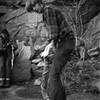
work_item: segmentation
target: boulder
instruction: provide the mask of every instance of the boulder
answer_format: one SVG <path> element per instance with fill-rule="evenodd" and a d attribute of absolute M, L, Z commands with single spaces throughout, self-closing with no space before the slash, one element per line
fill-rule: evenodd
<path fill-rule="evenodd" d="M 32 66 L 30 61 L 29 60 L 25 60 L 21 61 L 17 59 L 18 60 L 15 60 L 14 66 L 12 72 L 12 76 L 11 76 L 13 81 L 16 82 L 20 82 L 27 81 L 31 79 L 31 68 Z"/>
<path fill-rule="evenodd" d="M 93 72 L 93 75 L 100 77 L 100 70 L 97 70 Z"/>
<path fill-rule="evenodd" d="M 97 80 L 92 82 L 92 86 L 97 88 L 100 93 L 100 80 Z"/>

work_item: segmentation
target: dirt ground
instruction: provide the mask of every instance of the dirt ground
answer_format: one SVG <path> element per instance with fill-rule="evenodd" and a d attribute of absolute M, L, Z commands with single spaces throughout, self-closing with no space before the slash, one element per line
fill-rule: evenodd
<path fill-rule="evenodd" d="M 22 85 L 13 85 L 9 88 L 5 89 L 0 89 L 0 100 L 42 100 L 42 95 L 41 94 L 40 87 L 38 86 L 32 85 L 32 82 L 31 84 L 30 82 L 31 86 L 27 85 L 29 86 L 25 85 L 21 84 Z"/>
<path fill-rule="evenodd" d="M 34 81 L 30 81 L 32 82 L 28 82 L 21 84 L 13 85 L 9 88 L 5 89 L 0 89 L 0 100 L 44 100 L 42 98 L 40 86 L 38 85 L 34 85 Z M 100 100 L 100 95 L 96 95 L 86 94 L 81 94 L 77 93 L 79 94 L 75 93 L 77 94 L 73 94 L 69 96 L 67 96 L 67 100 Z"/>

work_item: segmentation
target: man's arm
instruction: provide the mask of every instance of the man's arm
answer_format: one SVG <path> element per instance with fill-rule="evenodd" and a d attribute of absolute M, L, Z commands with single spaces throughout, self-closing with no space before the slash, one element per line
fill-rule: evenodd
<path fill-rule="evenodd" d="M 58 28 L 56 16 L 55 10 L 54 10 L 51 8 L 46 8 L 44 12 L 44 17 L 43 15 L 44 21 L 47 25 L 49 34 L 49 39 L 51 40 L 57 38 L 58 34 Z"/>

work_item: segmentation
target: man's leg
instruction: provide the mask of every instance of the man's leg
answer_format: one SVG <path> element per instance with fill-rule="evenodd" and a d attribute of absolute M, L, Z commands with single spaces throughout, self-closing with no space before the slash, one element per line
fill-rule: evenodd
<path fill-rule="evenodd" d="M 41 88 L 41 92 L 44 100 L 48 100 L 49 96 L 48 98 L 47 90 L 47 86 L 48 82 L 49 71 L 48 64 L 46 64 L 43 68 L 42 79 Z"/>
<path fill-rule="evenodd" d="M 1 88 L 4 84 L 4 57 L 2 56 L 0 56 L 0 86 Z"/>
<path fill-rule="evenodd" d="M 45 73 L 43 73 L 42 78 L 41 91 L 42 95 L 44 100 L 49 100 L 49 97 L 47 91 L 48 79 L 48 74 L 50 73 L 47 72 Z"/>
<path fill-rule="evenodd" d="M 8 56 L 6 60 L 5 71 L 5 84 L 4 85 L 5 87 L 9 87 L 10 86 L 10 82 L 11 80 L 10 79 L 11 75 L 10 77 L 11 73 L 11 61 Z"/>
<path fill-rule="evenodd" d="M 71 54 L 73 50 L 75 45 L 75 41 L 67 40 L 66 39 L 60 43 L 55 53 L 54 59 L 50 70 L 49 79 L 49 94 L 50 100 L 66 100 L 66 97 L 65 92 L 60 79 L 60 74 L 63 68 L 67 62 L 70 58 L 70 54 Z"/>
<path fill-rule="evenodd" d="M 5 63 L 5 81 L 4 85 L 5 87 L 9 87 L 10 85 L 10 83 L 11 79 L 10 81 L 11 75 L 11 51 L 9 50 L 12 50 L 8 48 L 7 51 L 6 59 L 4 60 L 6 60 Z"/>

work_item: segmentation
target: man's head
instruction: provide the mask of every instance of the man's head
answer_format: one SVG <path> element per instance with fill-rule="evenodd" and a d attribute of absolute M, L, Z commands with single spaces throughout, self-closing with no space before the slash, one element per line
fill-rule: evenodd
<path fill-rule="evenodd" d="M 42 5 L 42 0 L 35 0 L 35 1 L 34 5 L 33 10 L 40 13 L 42 12 L 43 4 Z"/>
<path fill-rule="evenodd" d="M 41 12 L 42 6 L 42 0 L 27 0 L 26 5 L 26 10 L 30 12 L 36 10 L 34 11 Z"/>
<path fill-rule="evenodd" d="M 0 34 L 0 48 L 2 48 L 5 43 L 9 42 L 9 38 L 10 39 L 8 31 L 6 29 L 2 30 L 2 32 Z"/>

